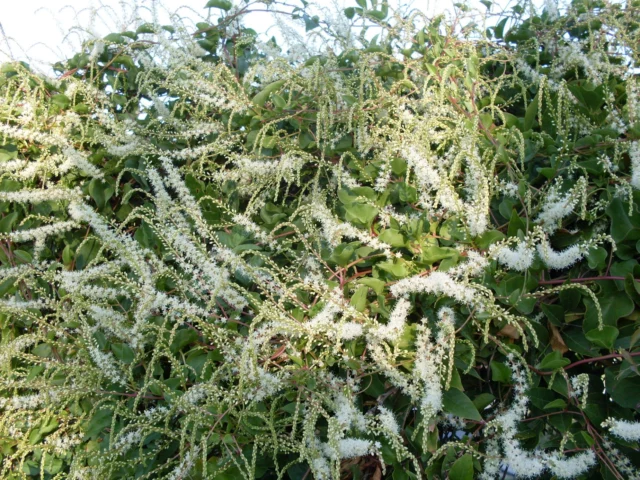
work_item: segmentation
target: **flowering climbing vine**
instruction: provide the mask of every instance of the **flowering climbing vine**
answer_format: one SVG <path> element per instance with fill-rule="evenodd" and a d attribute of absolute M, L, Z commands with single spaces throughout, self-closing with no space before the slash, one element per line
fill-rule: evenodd
<path fill-rule="evenodd" d="M 418 10 L 395 11 L 383 0 L 359 0 L 336 16 L 308 4 L 210 0 L 202 23 L 162 25 L 140 21 L 130 29 L 87 40 L 77 56 L 55 65 L 56 76 L 40 75 L 21 62 L 3 64 L 0 75 L 0 473 L 3 478 L 185 479 L 494 478 L 639 478 L 640 340 L 640 4 L 581 0 L 541 7 L 522 3 L 494 17 L 491 2 L 475 14 L 460 4 L 456 15 L 429 18 Z M 293 43 L 266 42 L 242 22 L 255 9 L 275 11 Z M 305 43 L 288 22 L 299 22 L 316 41 Z"/>

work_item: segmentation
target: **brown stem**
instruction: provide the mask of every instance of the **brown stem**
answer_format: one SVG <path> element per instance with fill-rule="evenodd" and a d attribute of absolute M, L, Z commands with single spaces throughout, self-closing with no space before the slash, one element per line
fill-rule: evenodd
<path fill-rule="evenodd" d="M 549 413 L 532 417 L 527 418 L 521 421 L 526 422 L 544 418 L 555 415 L 562 414 L 566 414 L 581 415 L 579 414 L 581 413 L 568 410 L 564 410 L 562 411 Z"/>
<path fill-rule="evenodd" d="M 570 364 L 563 368 L 567 370 L 583 364 L 591 363 L 609 359 L 618 358 L 625 358 L 622 354 L 613 353 L 603 356 L 583 359 Z M 540 375 L 552 375 L 554 371 L 541 371 L 530 365 L 529 364 L 529 368 L 535 372 Z M 630 357 L 640 356 L 640 352 L 627 353 Z"/>

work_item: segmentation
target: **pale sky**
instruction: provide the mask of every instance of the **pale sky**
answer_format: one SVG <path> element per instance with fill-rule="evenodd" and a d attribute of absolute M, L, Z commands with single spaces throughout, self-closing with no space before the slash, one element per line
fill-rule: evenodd
<path fill-rule="evenodd" d="M 181 16 L 198 21 L 198 16 L 206 16 L 208 10 L 204 8 L 208 0 L 4 0 L 0 12 L 0 25 L 5 32 L 0 31 L 0 63 L 11 57 L 15 59 L 26 60 L 34 66 L 40 68 L 78 52 L 82 38 L 90 37 L 89 32 L 101 37 L 109 33 L 123 29 L 123 22 L 132 18 L 132 5 L 137 3 L 141 7 L 138 11 L 146 13 L 151 21 L 151 9 L 154 4 L 163 4 L 156 10 L 162 23 L 169 23 L 169 15 L 176 12 Z M 411 3 L 413 7 L 430 14 L 447 9 L 452 9 L 454 2 L 460 0 L 390 0 L 391 7 L 403 4 Z M 245 24 L 262 34 L 274 24 L 271 14 L 257 12 L 246 16 Z M 355 0 L 312 0 L 311 3 L 329 8 L 336 2 L 345 6 L 356 5 Z M 287 0 L 289 5 L 299 5 L 301 0 Z M 99 16 L 91 15 L 97 7 L 101 7 Z M 504 4 L 509 0 L 500 0 L 498 3 Z M 274 34 L 276 29 L 271 29 L 268 34 Z M 213 15 L 219 10 L 212 9 Z M 478 5 L 478 0 L 471 0 Z M 81 28 L 86 32 L 80 33 Z M 239 4 L 241 0 L 234 0 Z"/>

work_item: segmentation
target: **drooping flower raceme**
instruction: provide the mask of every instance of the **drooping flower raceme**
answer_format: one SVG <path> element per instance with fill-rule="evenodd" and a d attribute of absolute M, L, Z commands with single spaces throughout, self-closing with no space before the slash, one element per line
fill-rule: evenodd
<path fill-rule="evenodd" d="M 603 424 L 604 427 L 609 428 L 610 432 L 614 435 L 624 439 L 625 440 L 631 442 L 640 440 L 640 422 L 636 422 L 620 419 L 608 418 Z"/>

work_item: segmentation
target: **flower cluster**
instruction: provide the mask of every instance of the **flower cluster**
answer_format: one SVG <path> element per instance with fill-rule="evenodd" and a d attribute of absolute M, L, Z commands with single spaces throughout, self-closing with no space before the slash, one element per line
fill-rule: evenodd
<path fill-rule="evenodd" d="M 609 418 L 604 422 L 602 426 L 608 428 L 612 434 L 631 442 L 640 440 L 640 422 L 635 422 L 626 420 Z"/>

